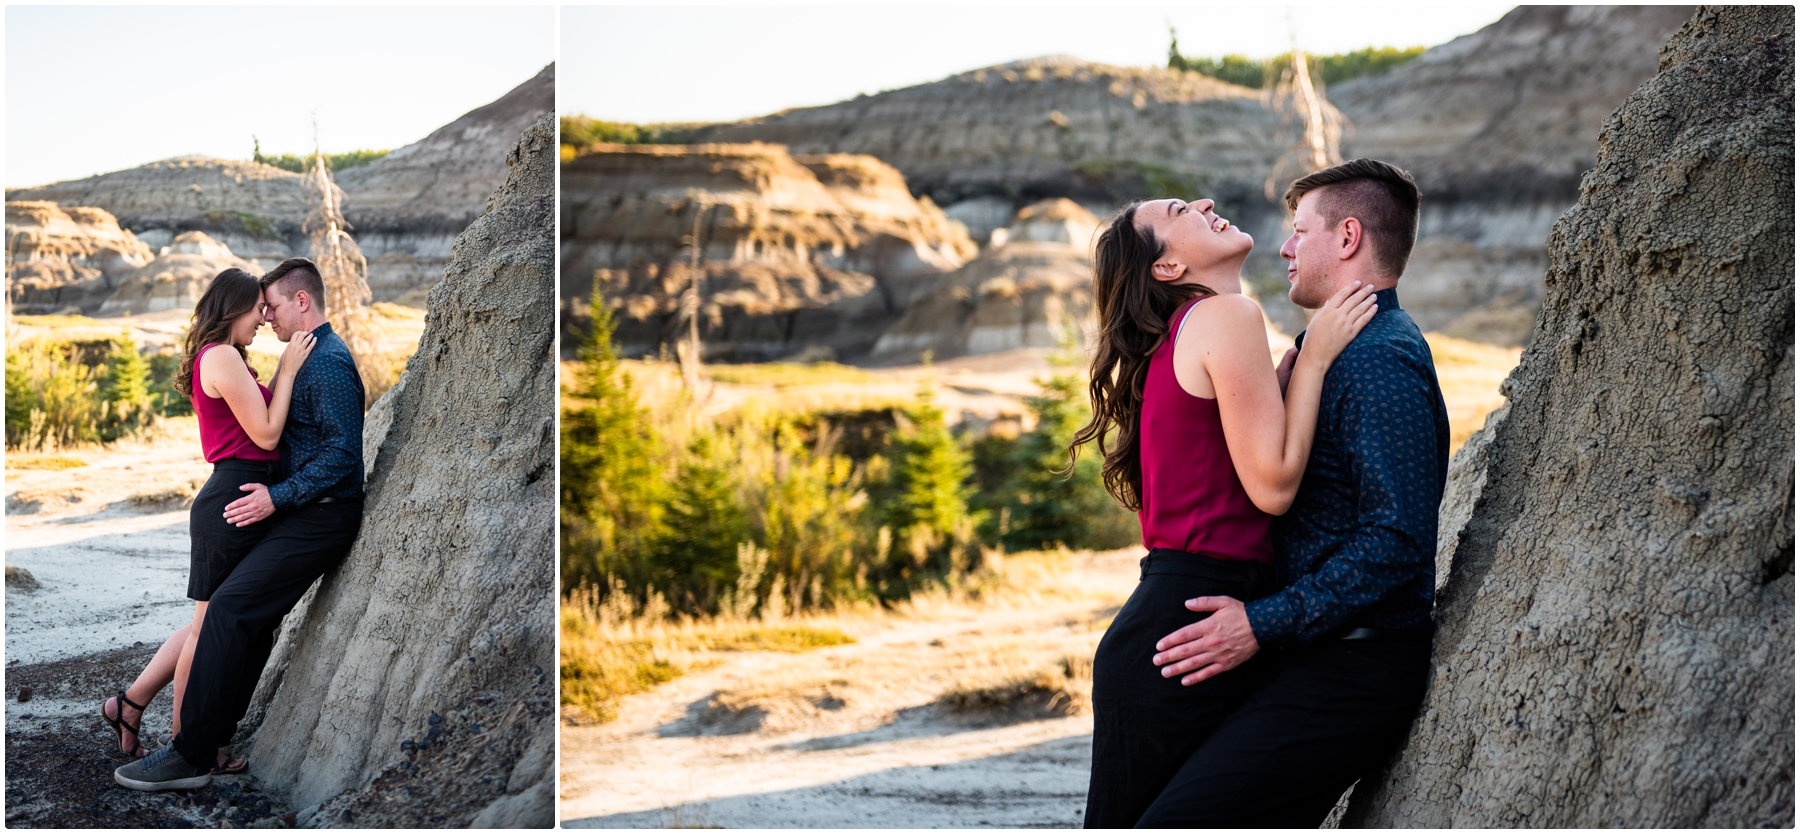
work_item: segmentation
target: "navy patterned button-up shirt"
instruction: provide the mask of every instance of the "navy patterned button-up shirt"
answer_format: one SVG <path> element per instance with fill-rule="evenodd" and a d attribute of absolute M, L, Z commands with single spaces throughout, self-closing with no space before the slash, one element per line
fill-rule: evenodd
<path fill-rule="evenodd" d="M 291 509 L 324 497 L 359 500 L 363 495 L 363 463 L 362 450 L 364 389 L 357 368 L 344 341 L 325 323 L 312 331 L 317 343 L 296 375 L 290 409 L 279 444 L 281 481 L 268 489 L 276 509 Z"/>
<path fill-rule="evenodd" d="M 1276 558 L 1286 585 L 1279 593 L 1248 603 L 1246 613 L 1258 643 L 1265 648 L 1311 643 L 1344 628 L 1367 627 L 1415 630 L 1431 629 L 1438 513 L 1446 478 L 1451 432 L 1429 347 L 1411 317 L 1400 309 L 1394 288 L 1376 292 L 1379 312 L 1335 361 L 1325 377 L 1314 443 L 1303 479 L 1289 513 L 1275 519 L 1273 536 Z"/>

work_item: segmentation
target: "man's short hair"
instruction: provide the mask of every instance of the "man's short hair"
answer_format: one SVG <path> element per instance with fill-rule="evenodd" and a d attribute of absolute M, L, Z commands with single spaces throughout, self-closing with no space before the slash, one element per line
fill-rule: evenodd
<path fill-rule="evenodd" d="M 1320 171 L 1294 181 L 1284 195 L 1289 212 L 1295 211 L 1302 197 L 1312 191 L 1320 191 L 1317 208 L 1329 227 L 1335 228 L 1350 216 L 1358 219 L 1371 246 L 1376 267 L 1388 277 L 1398 279 L 1404 271 L 1417 238 L 1421 194 L 1413 178 L 1406 172 L 1391 164 L 1371 159 L 1359 158 L 1338 166 Z"/>
<path fill-rule="evenodd" d="M 316 264 L 309 259 L 296 257 L 285 260 L 264 275 L 259 282 L 264 289 L 280 284 L 280 293 L 287 298 L 291 298 L 300 290 L 306 291 L 319 309 L 324 310 L 327 306 L 323 281 Z"/>

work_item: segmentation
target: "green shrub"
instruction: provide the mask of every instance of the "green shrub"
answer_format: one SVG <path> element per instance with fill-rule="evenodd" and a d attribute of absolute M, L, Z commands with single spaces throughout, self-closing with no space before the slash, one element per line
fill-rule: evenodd
<path fill-rule="evenodd" d="M 35 451 L 95 442 L 110 442 L 138 432 L 154 424 L 156 414 L 150 387 L 150 367 L 129 335 L 123 334 L 111 340 L 79 341 L 40 339 L 9 346 L 6 355 L 6 443 L 9 448 Z"/>
<path fill-rule="evenodd" d="M 689 144 L 705 123 L 640 124 L 606 121 L 579 115 L 560 117 L 560 144 L 578 147 L 601 143 L 640 144 Z"/>
<path fill-rule="evenodd" d="M 292 154 L 266 155 L 262 154 L 259 141 L 253 136 L 253 161 L 296 173 L 304 173 L 312 162 L 314 155 L 297 156 Z M 378 160 L 386 156 L 391 151 L 362 149 L 341 153 L 324 155 L 328 166 L 333 172 L 339 172 Z"/>
<path fill-rule="evenodd" d="M 1180 52 L 1175 32 L 1172 26 L 1167 68 L 1199 73 L 1232 84 L 1259 89 L 1275 81 L 1283 67 L 1291 61 L 1288 53 L 1265 59 L 1254 59 L 1238 54 L 1230 54 L 1217 58 L 1185 56 Z M 1369 47 L 1348 52 L 1329 55 L 1306 54 L 1309 68 L 1319 83 L 1329 85 L 1386 70 L 1417 58 L 1426 50 L 1422 45 L 1407 48 L 1385 47 Z"/>

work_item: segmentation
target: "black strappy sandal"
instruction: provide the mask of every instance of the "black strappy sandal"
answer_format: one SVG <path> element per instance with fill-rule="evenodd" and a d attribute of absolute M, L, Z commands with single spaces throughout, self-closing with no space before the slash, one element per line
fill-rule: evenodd
<path fill-rule="evenodd" d="M 101 711 L 103 719 L 115 732 L 118 746 L 123 744 L 123 731 L 130 730 L 134 736 L 134 749 L 130 755 L 140 758 L 148 755 L 151 751 L 143 745 L 140 729 L 145 708 L 129 700 L 126 694 L 127 690 L 122 689 L 115 698 L 118 702 L 118 718 L 113 718 L 106 714 L 103 701 Z M 139 725 L 135 726 L 125 721 L 122 710 L 127 706 L 140 711 Z"/>

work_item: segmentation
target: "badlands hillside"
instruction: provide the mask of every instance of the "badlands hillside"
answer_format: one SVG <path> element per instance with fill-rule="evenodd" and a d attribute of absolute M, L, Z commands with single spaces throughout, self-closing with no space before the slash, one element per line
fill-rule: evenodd
<path fill-rule="evenodd" d="M 1614 105 L 1655 72 L 1658 48 L 1692 12 L 1691 7 L 1519 8 L 1486 28 L 1429 50 L 1420 59 L 1379 75 L 1348 81 L 1325 91 L 1352 123 L 1343 153 L 1379 157 L 1414 171 L 1428 195 L 1419 249 L 1409 273 L 1406 306 L 1426 328 L 1503 344 L 1522 344 L 1543 295 L 1544 239 L 1556 217 L 1575 203 L 1580 173 L 1593 165 L 1600 122 Z M 1263 185 L 1283 144 L 1274 139 L 1279 125 L 1257 91 L 1174 70 L 1119 68 L 1059 55 L 973 70 L 943 80 L 824 106 L 799 108 L 701 131 L 699 141 L 780 143 L 795 154 L 848 153 L 872 155 L 901 172 L 913 193 L 931 197 L 951 218 L 965 221 L 978 241 L 1028 204 L 1053 196 L 1074 199 L 1103 217 L 1124 200 L 1167 195 L 1210 196 L 1260 243 L 1249 269 L 1277 323 L 1291 331 L 1301 326 L 1304 314 L 1286 303 L 1278 250 L 1285 211 L 1263 196 Z"/>
<path fill-rule="evenodd" d="M 456 235 L 484 210 L 487 195 L 504 182 L 508 173 L 503 161 L 520 134 L 539 116 L 554 109 L 554 68 L 553 64 L 499 99 L 467 114 L 416 143 L 393 151 L 381 160 L 348 170 L 336 179 L 346 194 L 345 213 L 369 263 L 369 281 L 375 300 L 424 305 L 424 293 L 441 276 Z M 44 208 L 14 210 L 15 202 L 47 203 L 94 229 L 76 235 L 110 240 L 119 236 L 92 209 L 106 215 L 154 256 L 184 233 L 201 232 L 232 255 L 265 269 L 285 258 L 309 253 L 309 244 L 300 227 L 312 204 L 298 174 L 254 162 L 188 155 L 93 177 L 6 191 L 9 242 L 24 228 L 43 225 Z M 8 293 L 18 312 L 56 312 L 71 305 L 93 315 L 118 287 L 118 267 L 94 275 L 60 263 L 45 250 L 33 260 L 9 244 Z M 46 274 L 64 274 L 67 284 L 46 281 Z"/>

